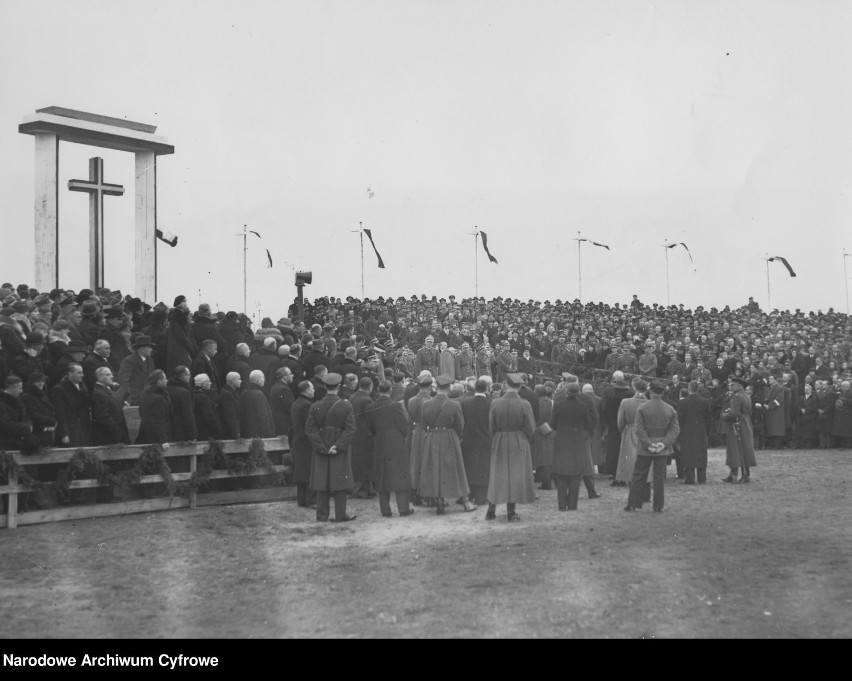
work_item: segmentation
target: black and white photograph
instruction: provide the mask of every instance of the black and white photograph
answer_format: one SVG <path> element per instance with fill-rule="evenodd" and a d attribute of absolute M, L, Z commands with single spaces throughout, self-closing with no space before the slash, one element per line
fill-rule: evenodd
<path fill-rule="evenodd" d="M 849 295 L 852 241 L 852 4 L 839 0 L 171 0 L 0 0 L 0 669 L 63 667 L 239 668 L 231 649 L 204 640 L 351 639 L 843 639 L 852 636 L 852 328 Z"/>

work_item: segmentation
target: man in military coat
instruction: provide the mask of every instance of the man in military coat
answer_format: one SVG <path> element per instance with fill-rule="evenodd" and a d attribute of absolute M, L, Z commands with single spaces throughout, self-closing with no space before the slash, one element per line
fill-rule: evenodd
<path fill-rule="evenodd" d="M 525 381 L 519 374 L 510 373 L 505 376 L 506 394 L 492 401 L 489 414 L 489 424 L 492 435 L 491 463 L 487 496 L 489 503 L 486 520 L 496 519 L 496 504 L 507 503 L 507 520 L 511 522 L 521 519 L 515 511 L 516 504 L 532 503 L 535 499 L 531 450 L 530 444 L 536 427 L 532 408 L 528 402 L 519 396 L 518 391 Z"/>
<path fill-rule="evenodd" d="M 411 478 L 410 471 L 410 455 L 408 444 L 410 429 L 408 414 L 402 402 L 391 400 L 391 382 L 381 381 L 378 388 L 379 396 L 377 400 L 369 404 L 364 415 L 368 432 L 373 441 L 374 481 L 378 493 L 381 514 L 385 517 L 392 517 L 390 502 L 391 492 L 395 493 L 399 516 L 408 516 L 414 512 L 410 507 Z"/>
<path fill-rule="evenodd" d="M 664 504 L 664 486 L 667 458 L 673 456 L 673 446 L 679 434 L 680 430 L 676 409 L 662 400 L 665 384 L 655 380 L 650 385 L 651 398 L 637 409 L 634 425 L 638 443 L 636 451 L 637 455 L 629 490 L 628 502 L 625 511 L 633 511 L 641 508 L 649 470 L 653 464 L 653 511 L 662 512 Z"/>
<path fill-rule="evenodd" d="M 751 415 L 752 411 L 752 402 L 745 390 L 746 380 L 732 374 L 727 378 L 731 392 L 730 406 L 722 414 L 721 418 L 730 425 L 726 441 L 727 450 L 726 455 L 726 464 L 731 470 L 729 476 L 722 482 L 733 483 L 750 483 L 750 468 L 756 466 Z M 741 478 L 737 479 L 739 468 L 742 468 Z"/>
<path fill-rule="evenodd" d="M 419 349 L 416 354 L 414 367 L 415 373 L 419 375 L 421 371 L 428 370 L 434 376 L 439 376 L 439 364 L 440 354 L 437 348 L 434 347 L 434 337 L 430 335 L 425 338 L 424 346 Z"/>
<path fill-rule="evenodd" d="M 323 399 L 311 406 L 305 426 L 305 433 L 312 444 L 312 463 L 310 487 L 317 491 L 317 522 L 328 522 L 330 514 L 330 495 L 334 495 L 335 511 L 334 522 L 344 522 L 354 520 L 356 516 L 346 512 L 347 492 L 353 488 L 353 478 L 349 446 L 355 433 L 355 418 L 352 406 L 348 401 L 339 399 L 338 392 L 342 376 L 333 372 L 323 375 L 323 380 L 327 393 Z"/>

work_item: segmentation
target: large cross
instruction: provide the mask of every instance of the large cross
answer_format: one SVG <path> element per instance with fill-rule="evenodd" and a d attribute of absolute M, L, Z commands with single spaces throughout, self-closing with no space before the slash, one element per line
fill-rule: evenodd
<path fill-rule="evenodd" d="M 123 195 L 124 189 L 122 185 L 104 183 L 103 178 L 103 159 L 99 157 L 89 159 L 89 180 L 71 179 L 68 183 L 69 190 L 89 193 L 90 213 L 90 237 L 89 241 L 90 259 L 90 288 L 96 291 L 104 286 L 104 255 L 103 200 L 104 195 Z"/>

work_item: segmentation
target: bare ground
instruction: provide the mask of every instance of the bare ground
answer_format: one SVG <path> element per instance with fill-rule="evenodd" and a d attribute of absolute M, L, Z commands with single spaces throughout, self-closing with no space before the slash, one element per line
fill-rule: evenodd
<path fill-rule="evenodd" d="M 667 479 L 665 513 L 623 513 L 627 492 L 598 477 L 602 499 L 588 500 L 583 490 L 578 512 L 558 513 L 554 491 L 540 491 L 537 503 L 519 507 L 522 522 L 507 524 L 503 507 L 495 522 L 484 521 L 484 508 L 467 514 L 457 505 L 443 518 L 422 507 L 409 518 L 381 518 L 376 500 L 349 500 L 358 520 L 340 525 L 315 523 L 313 511 L 296 507 L 295 502 L 215 507 L 30 526 L 0 532 L 0 638 L 112 638 L 497 637 L 838 638 L 852 636 L 852 451 L 761 451 L 751 485 L 724 485 L 724 451 L 712 449 L 707 486 L 686 487 Z"/>

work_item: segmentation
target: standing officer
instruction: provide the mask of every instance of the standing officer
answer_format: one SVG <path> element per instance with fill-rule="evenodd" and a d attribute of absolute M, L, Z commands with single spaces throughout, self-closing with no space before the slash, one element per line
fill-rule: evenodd
<path fill-rule="evenodd" d="M 521 375 L 509 372 L 505 376 L 506 394 L 492 402 L 489 417 L 489 424 L 492 435 L 491 464 L 487 496 L 489 503 L 486 520 L 493 520 L 496 516 L 496 504 L 507 503 L 507 521 L 521 520 L 515 509 L 516 503 L 533 503 L 535 496 L 530 443 L 536 427 L 531 404 L 519 396 L 518 390 L 525 383 Z"/>
<path fill-rule="evenodd" d="M 672 447 L 680 432 L 677 414 L 674 408 L 661 399 L 666 385 L 656 380 L 650 384 L 651 398 L 638 408 L 634 422 L 635 432 L 638 441 L 637 454 L 629 490 L 628 502 L 625 511 L 633 511 L 641 508 L 642 500 L 646 490 L 645 483 L 652 464 L 654 469 L 653 496 L 653 511 L 662 512 L 664 504 L 664 486 L 667 458 L 673 455 Z"/>
<path fill-rule="evenodd" d="M 752 402 L 745 390 L 746 380 L 731 373 L 728 379 L 729 386 L 731 393 L 730 407 L 723 412 L 721 418 L 730 425 L 727 437 L 727 449 L 726 464 L 731 470 L 729 476 L 722 482 L 733 483 L 750 483 L 750 468 L 756 466 L 751 415 L 752 411 Z M 742 467 L 742 475 L 737 481 L 737 473 Z"/>
<path fill-rule="evenodd" d="M 336 373 L 326 373 L 322 379 L 327 392 L 324 398 L 311 406 L 304 430 L 312 446 L 311 488 L 317 491 L 317 522 L 328 522 L 330 513 L 330 495 L 334 495 L 335 509 L 335 523 L 353 520 L 357 517 L 346 513 L 347 492 L 353 488 L 353 479 L 349 445 L 355 433 L 355 418 L 352 406 L 348 401 L 339 399 L 338 392 L 342 377 Z"/>

